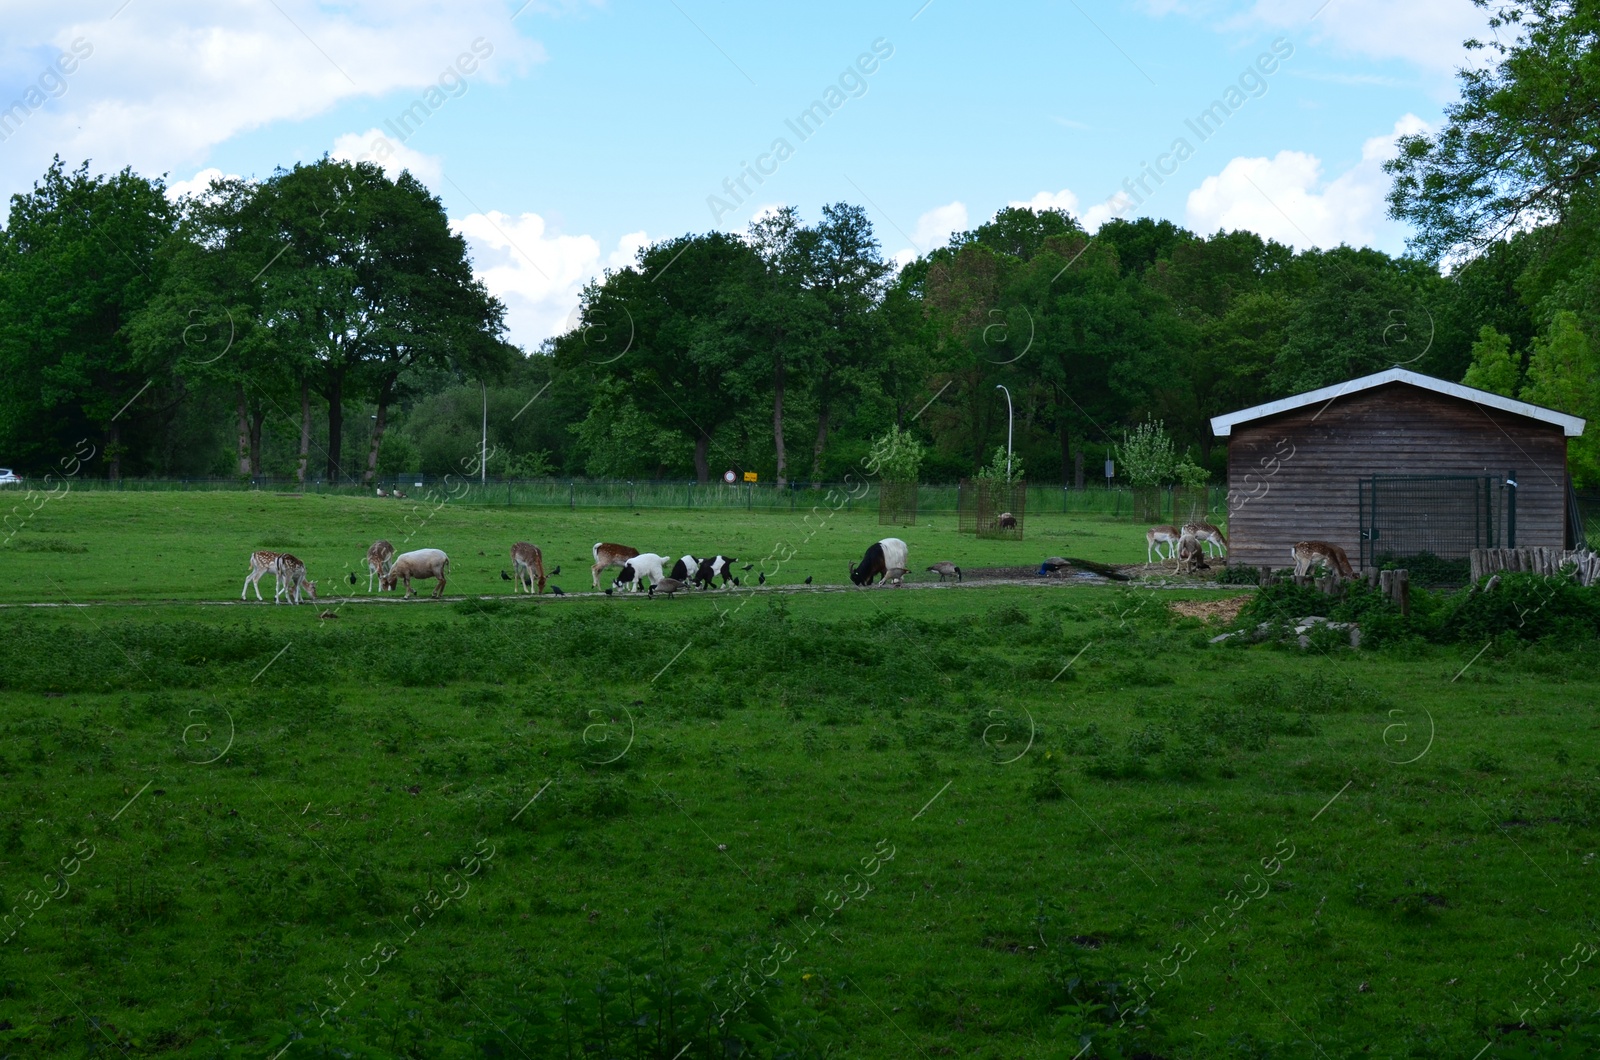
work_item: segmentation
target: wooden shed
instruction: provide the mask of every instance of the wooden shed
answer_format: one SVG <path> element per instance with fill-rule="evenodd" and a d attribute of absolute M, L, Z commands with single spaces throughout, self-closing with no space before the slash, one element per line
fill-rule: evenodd
<path fill-rule="evenodd" d="M 1583 434 L 1584 419 L 1398 368 L 1213 418 L 1212 431 L 1228 443 L 1230 564 L 1289 567 L 1294 543 L 1319 539 L 1342 546 L 1357 569 L 1382 560 L 1428 552 L 1446 559 L 1461 559 L 1474 547 L 1563 547 L 1569 543 L 1569 481 L 1566 468 L 1567 439 Z"/>

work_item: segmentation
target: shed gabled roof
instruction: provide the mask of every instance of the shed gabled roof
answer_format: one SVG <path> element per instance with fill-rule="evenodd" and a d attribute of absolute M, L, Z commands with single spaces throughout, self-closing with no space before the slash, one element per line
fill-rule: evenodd
<path fill-rule="evenodd" d="M 1562 428 L 1565 436 L 1576 437 L 1583 434 L 1586 420 L 1536 405 L 1406 370 L 1397 366 L 1381 372 L 1212 418 L 1210 424 L 1216 437 L 1229 437 L 1234 426 L 1320 403 L 1328 403 L 1337 398 L 1391 383 L 1402 383 L 1466 401 L 1522 416 Z"/>

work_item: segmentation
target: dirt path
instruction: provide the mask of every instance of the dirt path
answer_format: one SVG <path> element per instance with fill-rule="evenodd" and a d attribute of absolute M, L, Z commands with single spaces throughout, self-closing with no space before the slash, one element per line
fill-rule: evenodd
<path fill-rule="evenodd" d="M 978 591 L 995 586 L 1027 586 L 1045 589 L 1074 585 L 1123 586 L 1150 590 L 1224 588 L 1205 580 L 1179 578 L 1158 573 L 1159 568 L 1147 572 L 1143 564 L 1115 568 L 1134 579 L 1128 582 L 1117 582 L 1086 571 L 1065 571 L 1040 577 L 1034 567 L 999 567 L 964 570 L 962 582 L 951 578 L 940 582 L 934 574 L 925 574 L 927 580 L 907 581 L 898 589 L 876 585 L 869 589 L 847 584 L 748 586 L 730 590 L 714 589 L 694 593 L 695 598 L 704 595 L 788 594 L 920 590 Z M 169 599 L 165 600 L 126 599 L 122 600 L 52 601 L 0 603 L 0 609 L 48 608 L 159 607 L 184 606 L 231 608 L 273 606 L 262 601 Z M 334 596 L 307 603 L 314 608 L 333 611 L 348 605 L 393 606 L 431 600 L 424 592 L 408 601 L 398 594 Z M 560 598 L 548 592 L 542 598 L 514 593 L 446 595 L 439 602 L 460 602 L 470 600 L 521 600 L 545 602 L 568 598 L 579 599 L 605 597 L 603 591 L 564 592 Z M 646 599 L 646 593 L 614 593 L 613 600 Z"/>

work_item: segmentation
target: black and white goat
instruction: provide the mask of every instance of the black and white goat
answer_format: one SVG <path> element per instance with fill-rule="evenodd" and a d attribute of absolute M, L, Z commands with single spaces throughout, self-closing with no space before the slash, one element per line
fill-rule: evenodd
<path fill-rule="evenodd" d="M 651 553 L 642 553 L 628 559 L 623 565 L 613 587 L 620 587 L 626 583 L 631 591 L 638 591 L 641 587 L 641 580 L 647 578 L 653 584 L 661 582 L 665 576 L 664 569 L 671 563 L 668 557 Z"/>
<path fill-rule="evenodd" d="M 701 561 L 691 555 L 685 555 L 674 563 L 670 572 L 670 577 L 686 584 L 691 584 L 695 581 Z"/>
<path fill-rule="evenodd" d="M 717 577 L 721 577 L 723 588 L 728 587 L 733 581 L 731 570 L 736 557 L 717 555 L 717 556 L 699 561 L 698 570 L 691 580 L 703 588 L 712 588 Z"/>
<path fill-rule="evenodd" d="M 874 579 L 885 576 L 891 568 L 907 568 L 908 547 L 903 540 L 895 538 L 885 538 L 868 547 L 860 564 L 850 564 L 850 578 L 853 584 L 860 586 L 871 585 Z"/>

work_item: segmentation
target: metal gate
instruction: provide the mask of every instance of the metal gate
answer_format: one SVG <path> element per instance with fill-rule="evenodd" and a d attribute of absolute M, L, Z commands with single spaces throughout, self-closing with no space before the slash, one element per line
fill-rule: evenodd
<path fill-rule="evenodd" d="M 1494 476 L 1412 476 L 1374 475 L 1358 479 L 1361 567 L 1377 566 L 1380 559 L 1430 553 L 1442 559 L 1465 559 L 1474 548 L 1515 547 L 1515 471 L 1502 478 Z"/>

